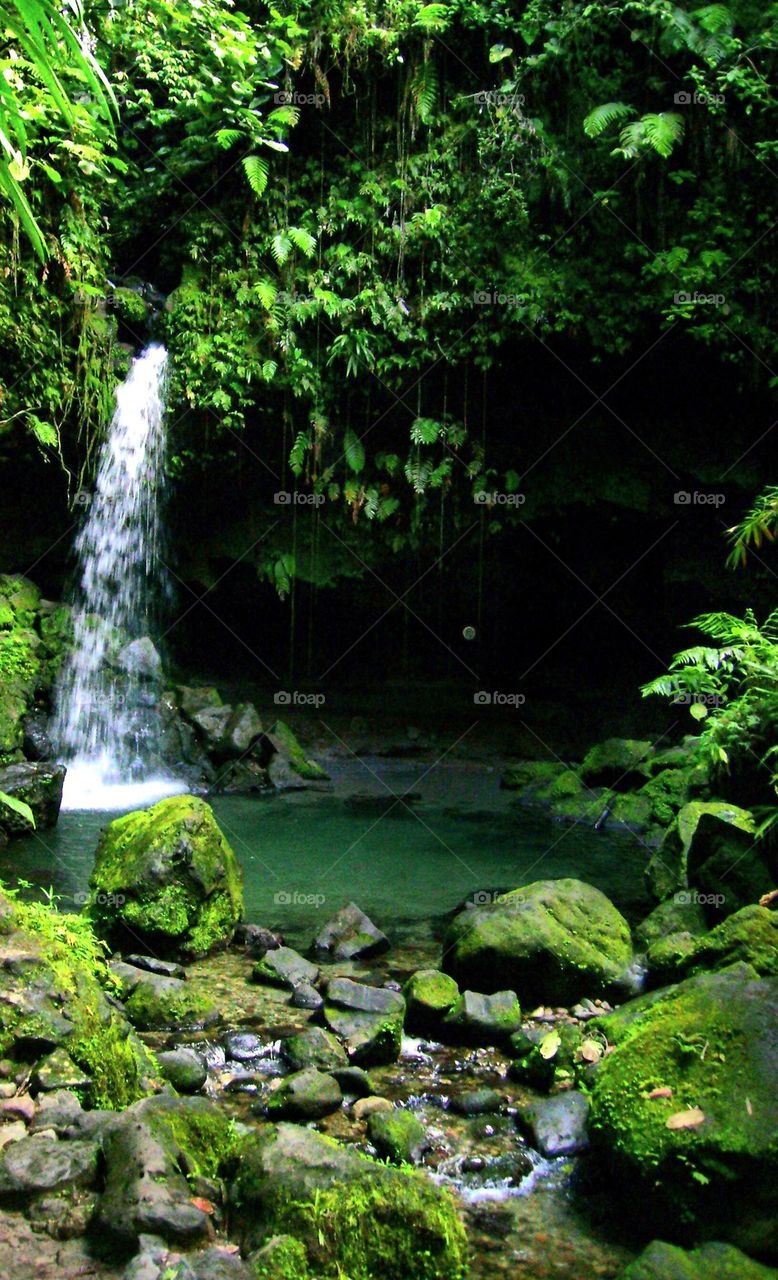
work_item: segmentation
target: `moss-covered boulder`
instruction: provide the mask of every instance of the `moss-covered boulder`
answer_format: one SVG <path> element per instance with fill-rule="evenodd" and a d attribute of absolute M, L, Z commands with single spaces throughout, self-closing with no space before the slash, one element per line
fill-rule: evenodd
<path fill-rule="evenodd" d="M 458 1001 L 460 993 L 458 985 L 450 976 L 439 970 L 428 969 L 417 971 L 409 978 L 404 987 L 403 992 L 406 1002 L 405 1029 L 414 1034 L 435 1034 L 439 1032 L 444 1018 Z"/>
<path fill-rule="evenodd" d="M 673 933 L 686 932 L 696 936 L 706 932 L 707 928 L 704 912 L 697 899 L 688 893 L 675 895 L 661 903 L 633 930 L 636 942 L 646 948 Z"/>
<path fill-rule="evenodd" d="M 307 1258 L 307 1252 L 302 1242 L 289 1235 L 279 1235 L 270 1238 L 261 1248 L 251 1253 L 246 1260 L 255 1280 L 309 1280 L 310 1274 Z"/>
<path fill-rule="evenodd" d="M 646 879 L 649 890 L 657 900 L 663 900 L 678 890 L 686 889 L 695 883 L 692 872 L 707 860 L 706 854 L 712 840 L 726 838 L 730 855 L 729 868 L 734 870 L 734 864 L 753 847 L 755 830 L 752 817 L 749 812 L 722 801 L 708 801 L 694 800 L 685 805 L 668 831 L 660 847 L 647 864 Z M 759 892 L 764 893 L 772 886 L 766 885 Z M 696 854 L 691 853 L 696 844 Z"/>
<path fill-rule="evenodd" d="M 249 1137 L 242 1148 L 238 1172 L 231 1189 L 234 1226 L 240 1235 L 244 1253 L 257 1249 L 276 1235 L 291 1235 L 304 1243 L 311 1272 L 323 1280 L 345 1275 L 355 1280 L 463 1280 L 467 1270 L 466 1236 L 451 1195 L 422 1173 L 389 1168 L 302 1127 L 282 1124 Z"/>
<path fill-rule="evenodd" d="M 706 971 L 718 971 L 738 962 L 745 962 L 762 976 L 778 976 L 778 914 L 758 905 L 752 905 L 737 912 L 703 935 L 675 934 L 654 944 L 647 953 L 648 970 L 657 980 L 672 981 Z"/>
<path fill-rule="evenodd" d="M 776 1273 L 774 1269 L 763 1265 L 748 1257 L 733 1246 L 718 1242 L 710 1242 L 688 1252 L 681 1248 L 656 1239 L 621 1273 L 620 1280 L 775 1280 Z"/>
<path fill-rule="evenodd" d="M 83 1100 L 93 1107 L 120 1108 L 147 1094 L 158 1074 L 153 1060 L 133 1033 L 131 1027 L 105 995 L 103 987 L 111 988 L 111 976 L 106 967 L 97 941 L 84 918 L 64 915 L 38 904 L 25 904 L 0 894 L 0 1057 L 32 1066 L 61 1048 L 89 1082 L 78 1090 Z"/>
<path fill-rule="evenodd" d="M 308 1067 L 285 1077 L 271 1093 L 267 1101 L 267 1113 L 272 1118 L 305 1121 L 317 1120 L 339 1109 L 342 1105 L 343 1097 L 340 1087 L 332 1076 L 313 1067 Z"/>
<path fill-rule="evenodd" d="M 653 754 L 653 744 L 649 741 L 618 738 L 611 738 L 592 747 L 584 758 L 580 770 L 581 780 L 591 787 L 600 786 L 619 791 L 629 790 L 644 783 L 646 776 L 646 763 Z"/>
<path fill-rule="evenodd" d="M 632 960 L 630 927 L 608 898 L 597 889 L 573 878 L 535 882 L 500 897 L 496 902 L 461 912 L 454 918 L 445 936 L 443 968 L 462 986 L 489 993 L 509 987 L 516 992 L 524 1008 L 540 1003 L 570 1004 L 584 996 L 603 996 L 619 989 Z"/>
<path fill-rule="evenodd" d="M 283 785 L 284 769 L 288 769 L 301 780 L 313 782 L 328 780 L 329 776 L 322 766 L 308 757 L 303 747 L 289 726 L 283 720 L 277 720 L 266 734 L 266 739 L 273 752 L 268 768 L 272 780 L 278 785 Z"/>
<path fill-rule="evenodd" d="M 419 1119 L 411 1111 L 401 1108 L 374 1112 L 368 1118 L 367 1127 L 370 1141 L 380 1156 L 396 1164 L 412 1164 L 417 1163 L 427 1142 L 426 1129 Z"/>
<path fill-rule="evenodd" d="M 0 828 L 10 836 L 30 833 L 33 829 L 45 830 L 55 826 L 58 819 L 66 770 L 62 765 L 43 763 L 26 763 L 10 764 L 0 769 L 0 792 L 21 801 L 30 808 L 34 821 L 34 828 L 26 816 L 0 802 Z"/>
<path fill-rule="evenodd" d="M 718 973 L 694 976 L 643 1004 L 637 1017 L 624 1023 L 616 1048 L 602 1059 L 592 1089 L 591 1136 L 612 1188 L 625 1187 L 632 1205 L 641 1205 L 655 1223 L 683 1229 L 696 1238 L 722 1237 L 757 1256 L 776 1255 L 778 1243 L 772 1229 L 778 1209 L 778 1117 L 775 1104 L 778 1088 L 778 979 L 760 977 L 742 963 Z"/>
<path fill-rule="evenodd" d="M 227 943 L 243 913 L 242 878 L 239 865 L 208 804 L 201 799 L 186 795 L 168 798 L 146 810 L 134 812 L 113 821 L 101 835 L 90 883 L 89 912 L 98 933 L 116 947 L 129 943 L 137 949 L 139 941 L 157 955 L 201 956 Z"/>
<path fill-rule="evenodd" d="M 520 1028 L 522 1019 L 520 1006 L 515 992 L 506 990 L 487 995 L 477 992 L 465 990 L 444 1018 L 441 1028 L 446 1037 L 455 1041 L 480 1045 L 498 1045 L 503 1043 Z"/>

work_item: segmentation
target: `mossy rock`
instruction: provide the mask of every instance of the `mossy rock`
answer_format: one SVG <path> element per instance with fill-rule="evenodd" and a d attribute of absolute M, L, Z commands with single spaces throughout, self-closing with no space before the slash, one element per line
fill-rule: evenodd
<path fill-rule="evenodd" d="M 758 1263 L 733 1246 L 717 1242 L 711 1242 L 688 1252 L 677 1246 L 658 1240 L 648 1245 L 638 1258 L 634 1260 L 620 1276 L 620 1280 L 776 1280 L 776 1273 L 774 1269 Z"/>
<path fill-rule="evenodd" d="M 0 574 L 0 626 L 12 625 L 5 620 L 9 615 L 13 624 L 19 627 L 32 627 L 35 622 L 41 599 L 41 594 L 37 586 L 24 576 Z"/>
<path fill-rule="evenodd" d="M 155 1063 L 116 1008 L 106 998 L 102 986 L 110 986 L 111 978 L 102 958 L 99 946 L 83 917 L 70 917 L 37 904 L 26 905 L 0 894 L 0 928 L 3 962 L 0 972 L 0 1056 L 32 1064 L 42 1056 L 62 1048 L 91 1083 L 78 1091 L 85 1102 L 94 1107 L 119 1109 L 148 1094 L 158 1077 Z"/>
<path fill-rule="evenodd" d="M 698 866 L 705 859 L 698 854 L 696 859 L 691 858 L 691 851 L 699 830 L 702 838 L 710 838 L 710 828 L 726 828 L 726 836 L 732 843 L 733 854 L 730 865 L 752 844 L 755 830 L 752 815 L 747 811 L 723 801 L 706 801 L 694 800 L 685 805 L 666 834 L 661 846 L 649 861 L 646 870 L 647 887 L 656 899 L 663 900 L 679 889 L 687 889 L 691 884 L 690 865 L 694 860 Z"/>
<path fill-rule="evenodd" d="M 193 983 L 147 974 L 147 980 L 139 982 L 127 999 L 125 1005 L 127 1016 L 135 1027 L 141 1031 L 188 1029 L 201 1029 L 215 1024 L 219 1019 L 218 1012 L 208 999 L 198 992 Z"/>
<path fill-rule="evenodd" d="M 558 777 L 568 772 L 568 767 L 562 763 L 554 761 L 519 761 L 508 766 L 503 773 L 500 784 L 502 788 L 518 792 L 520 800 L 530 803 L 539 801 Z"/>
<path fill-rule="evenodd" d="M 597 889 L 573 878 L 535 882 L 500 897 L 496 902 L 460 913 L 453 920 L 444 939 L 444 968 L 461 986 L 489 993 L 511 986 L 525 1008 L 541 1003 L 570 1004 L 585 996 L 604 996 L 620 989 L 632 959 L 630 927 L 606 896 Z"/>
<path fill-rule="evenodd" d="M 639 790 L 638 795 L 649 804 L 652 821 L 661 827 L 668 828 L 679 812 L 689 801 L 693 787 L 689 769 L 675 768 L 665 768 L 653 774 L 652 778 Z"/>
<path fill-rule="evenodd" d="M 649 948 L 646 955 L 646 961 L 648 981 L 651 986 L 665 986 L 669 983 L 677 981 L 688 973 L 686 966 L 694 955 L 698 942 L 697 937 L 688 931 L 677 931 L 655 941 Z"/>
<path fill-rule="evenodd" d="M 256 1280 L 310 1280 L 306 1249 L 302 1242 L 289 1235 L 278 1235 L 271 1238 L 258 1250 L 249 1255 L 245 1262 Z"/>
<path fill-rule="evenodd" d="M 406 983 L 403 989 L 406 1005 L 405 1027 L 411 1033 L 428 1034 L 438 1032 L 443 1019 L 456 1003 L 460 994 L 457 983 L 448 975 L 439 970 L 429 969 L 416 971 Z"/>
<path fill-rule="evenodd" d="M 642 784 L 646 776 L 646 764 L 654 752 L 653 744 L 649 741 L 620 738 L 611 738 L 592 747 L 584 758 L 580 770 L 581 780 L 589 786 L 601 786 L 620 791 L 626 791 Z"/>
<path fill-rule="evenodd" d="M 426 1142 L 426 1130 L 417 1116 L 407 1109 L 397 1108 L 389 1111 L 380 1111 L 372 1113 L 368 1119 L 368 1134 L 370 1141 L 380 1156 L 396 1164 L 412 1164 L 418 1162 Z"/>
<path fill-rule="evenodd" d="M 690 944 L 680 949 L 675 966 L 667 971 L 670 980 L 708 971 L 718 971 L 738 962 L 746 963 L 762 976 L 778 976 L 778 914 L 758 905 L 751 905 L 730 916 L 705 935 L 692 938 Z M 648 954 L 649 965 L 655 952 L 653 947 Z"/>
<path fill-rule="evenodd" d="M 306 781 L 327 781 L 329 777 L 325 770 L 316 762 L 308 758 L 304 749 L 289 726 L 283 720 L 277 720 L 266 735 L 274 750 L 284 759 L 295 774 Z"/>
<path fill-rule="evenodd" d="M 404 1169 L 393 1169 L 300 1126 L 282 1124 L 249 1137 L 242 1148 L 238 1172 L 231 1189 L 231 1203 L 244 1254 L 277 1235 L 291 1235 L 304 1243 L 311 1272 L 323 1280 L 344 1276 L 354 1280 L 461 1280 L 467 1275 L 467 1243 L 464 1229 L 449 1191 L 434 1184 L 427 1175 Z"/>
<path fill-rule="evenodd" d="M 646 947 L 673 933 L 686 932 L 698 936 L 705 932 L 707 928 L 704 912 L 695 897 L 688 893 L 674 895 L 661 903 L 634 929 L 636 941 Z"/>
<path fill-rule="evenodd" d="M 41 640 L 30 628 L 15 626 L 10 630 L 0 630 L 0 763 L 21 757 L 20 753 L 23 740 L 23 719 L 33 702 L 36 691 L 41 683 Z"/>
<path fill-rule="evenodd" d="M 600 1062 L 592 1090 L 592 1140 L 613 1187 L 624 1187 L 632 1205 L 640 1205 L 651 1225 L 683 1229 L 701 1238 L 719 1236 L 758 1256 L 778 1243 L 772 1231 L 778 1207 L 778 1116 L 775 1101 L 778 1084 L 778 978 L 759 978 L 750 967 L 740 964 L 692 978 L 661 994 L 625 1027 L 615 1049 Z"/>
<path fill-rule="evenodd" d="M 98 933 L 116 947 L 130 941 L 137 950 L 138 942 L 157 955 L 201 956 L 228 942 L 243 913 L 242 877 L 239 865 L 207 802 L 189 795 L 168 798 L 146 810 L 134 812 L 113 821 L 101 835 L 90 883 L 89 911 Z"/>

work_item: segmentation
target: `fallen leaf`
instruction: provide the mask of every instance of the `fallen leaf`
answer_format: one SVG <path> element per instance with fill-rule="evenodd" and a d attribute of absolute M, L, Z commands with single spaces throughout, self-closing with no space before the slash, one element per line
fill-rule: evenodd
<path fill-rule="evenodd" d="M 191 1202 L 194 1206 L 203 1212 L 210 1215 L 215 1214 L 215 1207 L 210 1201 L 201 1197 L 192 1197 Z"/>
<path fill-rule="evenodd" d="M 666 1128 L 673 1130 L 679 1130 L 698 1127 L 705 1119 L 705 1115 L 703 1111 L 697 1107 L 693 1107 L 673 1114 L 666 1120 Z"/>
<path fill-rule="evenodd" d="M 753 1109 L 752 1104 L 750 1098 L 746 1097 L 745 1102 L 746 1109 L 748 1114 L 753 1116 Z"/>
<path fill-rule="evenodd" d="M 558 1051 L 561 1045 L 561 1039 L 558 1031 L 552 1031 L 543 1037 L 539 1045 L 539 1051 L 542 1057 L 548 1060 L 553 1058 Z"/>
<path fill-rule="evenodd" d="M 759 905 L 766 907 L 772 905 L 772 903 L 778 900 L 778 890 L 773 890 L 763 895 L 759 900 Z"/>
<path fill-rule="evenodd" d="M 603 1050 L 599 1043 L 590 1039 L 583 1041 L 580 1047 L 580 1053 L 582 1058 L 586 1061 L 592 1063 L 598 1062 L 602 1055 Z"/>
<path fill-rule="evenodd" d="M 669 1087 L 658 1087 L 645 1095 L 647 1099 L 671 1098 L 673 1095 L 673 1090 Z"/>

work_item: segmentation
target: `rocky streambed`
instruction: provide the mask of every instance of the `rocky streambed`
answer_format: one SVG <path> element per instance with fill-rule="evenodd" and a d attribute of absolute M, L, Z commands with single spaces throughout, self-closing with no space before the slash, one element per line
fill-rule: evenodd
<path fill-rule="evenodd" d="M 776 914 L 755 902 L 716 920 L 679 891 L 633 930 L 605 894 L 575 878 L 541 881 L 462 903 L 438 940 L 400 946 L 354 904 L 343 904 L 300 950 L 260 922 L 243 924 L 240 866 L 206 802 L 176 797 L 110 823 L 98 845 L 85 916 L 76 917 L 5 894 L 0 899 L 0 1225 L 6 1244 L 0 1275 L 124 1276 L 127 1280 L 298 1280 L 311 1278 L 455 1280 L 465 1276 L 670 1278 L 763 1277 L 774 1274 L 778 1133 L 774 1103 L 778 1067 Z"/>

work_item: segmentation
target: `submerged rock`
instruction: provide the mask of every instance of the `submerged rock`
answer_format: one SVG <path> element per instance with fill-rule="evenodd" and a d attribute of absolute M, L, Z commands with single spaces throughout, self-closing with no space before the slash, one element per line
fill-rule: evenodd
<path fill-rule="evenodd" d="M 593 1084 L 591 1136 L 602 1161 L 633 1199 L 644 1191 L 653 1193 L 640 1199 L 641 1209 L 657 1223 L 692 1224 L 698 1235 L 719 1235 L 758 1256 L 778 1257 L 778 1245 L 770 1230 L 778 1209 L 778 1121 L 775 1104 L 778 1087 L 778 978 L 761 979 L 747 966 L 739 963 L 719 973 L 698 975 L 640 1002 L 635 1017 L 629 1018 L 629 1006 L 602 1024 L 608 1035 L 612 1021 L 618 1033 L 616 1048 L 600 1062 Z"/>
<path fill-rule="evenodd" d="M 343 1274 L 369 1280 L 405 1280 L 422 1274 L 425 1280 L 463 1280 L 467 1269 L 466 1235 L 449 1192 L 434 1185 L 426 1175 L 384 1166 L 301 1126 L 284 1124 L 248 1137 L 242 1149 L 238 1173 L 230 1192 L 244 1253 L 256 1248 L 276 1234 L 292 1234 L 304 1243 L 313 1274 Z"/>
<path fill-rule="evenodd" d="M 597 889 L 573 878 L 535 882 L 498 898 L 495 902 L 460 913 L 453 920 L 444 939 L 444 968 L 462 986 L 489 993 L 509 985 L 526 1007 L 541 1003 L 569 1005 L 584 996 L 607 995 L 625 985 L 632 954 L 629 925 L 608 898 Z"/>
<path fill-rule="evenodd" d="M 89 913 L 99 934 L 115 946 L 128 939 L 145 942 L 156 954 L 192 956 L 205 954 L 229 941 L 243 911 L 242 876 L 237 860 L 205 800 L 186 795 L 172 797 L 150 807 L 112 821 L 101 836 L 90 881 Z"/>
<path fill-rule="evenodd" d="M 328 985 L 324 1008 L 324 1015 L 327 1026 L 343 1041 L 351 1061 L 359 1065 L 377 1065 L 394 1061 L 400 1054 L 405 1007 L 405 1001 L 398 992 L 364 985 L 345 978 L 334 978 Z"/>
<path fill-rule="evenodd" d="M 322 929 L 317 935 L 313 943 L 314 949 L 337 961 L 373 956 L 385 951 L 389 948 L 389 941 L 385 934 L 352 902 L 340 910 Z"/>

